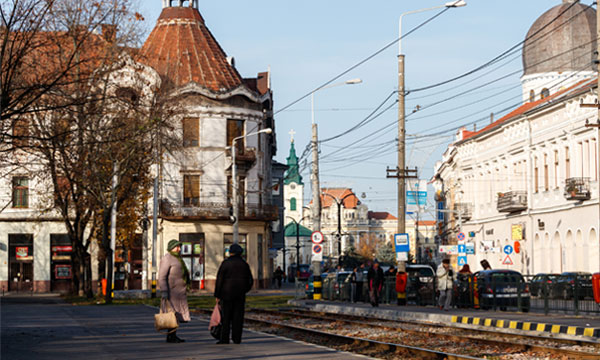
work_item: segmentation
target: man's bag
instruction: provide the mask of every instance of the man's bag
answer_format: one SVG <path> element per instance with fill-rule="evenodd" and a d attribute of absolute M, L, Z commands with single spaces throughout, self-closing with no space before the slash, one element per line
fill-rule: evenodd
<path fill-rule="evenodd" d="M 155 327 L 157 331 L 168 329 L 176 329 L 178 326 L 176 315 L 173 307 L 170 301 L 163 299 L 161 302 L 160 312 L 154 315 L 155 319 Z M 168 309 L 168 305 L 170 305 L 170 309 Z"/>
<path fill-rule="evenodd" d="M 217 303 L 215 306 L 211 315 L 211 318 L 209 324 L 209 330 L 212 336 L 216 339 L 220 340 L 221 336 L 221 331 L 222 327 L 221 320 L 221 316 L 219 304 Z"/>

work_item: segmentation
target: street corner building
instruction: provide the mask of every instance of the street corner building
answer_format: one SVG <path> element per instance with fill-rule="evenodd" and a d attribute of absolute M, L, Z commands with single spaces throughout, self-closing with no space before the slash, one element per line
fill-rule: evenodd
<path fill-rule="evenodd" d="M 512 269 L 528 274 L 574 271 L 597 272 L 600 266 L 599 220 L 598 130 L 585 124 L 598 124 L 598 74 L 595 69 L 597 41 L 596 12 L 593 8 L 575 1 L 564 1 L 540 16 L 531 27 L 525 38 L 522 57 L 524 71 L 521 78 L 523 104 L 504 116 L 493 120 L 482 129 L 460 129 L 454 142 L 449 146 L 436 166 L 433 182 L 436 189 L 438 237 L 443 245 L 457 244 L 461 240 L 471 247 L 465 261 L 478 270 L 480 260 L 488 260 L 493 269 Z"/>
<path fill-rule="evenodd" d="M 193 289 L 213 290 L 218 268 L 233 241 L 232 208 L 233 186 L 237 183 L 239 242 L 255 279 L 255 287 L 266 287 L 274 267 L 269 250 L 272 246 L 272 223 L 279 219 L 279 209 L 273 199 L 273 158 L 276 151 L 270 71 L 261 72 L 255 77 L 243 78 L 236 69 L 234 58 L 226 54 L 209 30 L 198 9 L 198 1 L 187 2 L 162 0 L 163 8 L 154 28 L 140 49 L 132 49 L 136 57 L 126 57 L 130 71 L 114 77 L 132 87 L 131 80 L 143 76 L 136 84 L 146 87 L 136 90 L 143 92 L 166 91 L 167 106 L 171 108 L 174 137 L 182 142 L 175 152 L 157 151 L 157 159 L 151 167 L 151 176 L 156 179 L 150 193 L 146 221 L 141 221 L 136 237 L 126 248 L 117 246 L 115 258 L 115 289 L 149 289 L 151 280 L 150 274 L 160 267 L 159 260 L 167 251 L 167 244 L 172 238 L 182 242 L 181 254 L 190 271 Z M 14 171 L 1 179 L 1 195 L 10 205 L 0 212 L 0 284 L 5 291 L 69 291 L 71 275 L 71 243 L 63 221 L 41 202 L 51 185 L 43 176 L 34 177 L 35 169 L 31 164 L 28 170 Z M 97 258 L 98 249 L 92 247 L 93 281 L 95 285 L 105 276 Z M 232 180 L 233 158 L 237 171 L 237 181 Z M 273 131 L 255 134 L 265 128 Z"/>

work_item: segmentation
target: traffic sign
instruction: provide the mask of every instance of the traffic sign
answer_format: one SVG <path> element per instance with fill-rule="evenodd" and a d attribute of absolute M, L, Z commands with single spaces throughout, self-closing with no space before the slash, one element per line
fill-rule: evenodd
<path fill-rule="evenodd" d="M 315 244 L 319 244 L 323 242 L 324 237 L 321 231 L 313 231 L 311 235 L 311 241 Z"/>
<path fill-rule="evenodd" d="M 511 258 L 510 259 L 510 255 L 507 255 L 503 262 L 501 263 L 504 265 L 513 265 L 513 262 Z"/>
<path fill-rule="evenodd" d="M 321 245 L 319 244 L 313 244 L 312 249 L 312 261 L 322 261 L 322 255 L 323 255 L 322 251 L 323 249 Z"/>
<path fill-rule="evenodd" d="M 513 247 L 510 245 L 506 245 L 503 250 L 506 255 L 509 255 L 513 253 Z"/>
<path fill-rule="evenodd" d="M 466 254 L 469 254 L 474 255 L 475 253 L 475 243 L 471 242 L 469 242 L 465 244 L 466 251 Z"/>
<path fill-rule="evenodd" d="M 457 236 L 458 240 L 463 241 L 465 238 L 465 234 L 463 232 L 459 232 Z"/>
<path fill-rule="evenodd" d="M 464 244 L 458 244 L 458 252 L 459 254 L 466 253 L 466 245 Z"/>
<path fill-rule="evenodd" d="M 396 234 L 394 235 L 395 245 L 395 249 L 397 253 L 400 252 L 409 252 L 410 248 L 409 247 L 409 235 L 406 233 L 402 233 L 400 234 Z"/>
<path fill-rule="evenodd" d="M 458 256 L 458 266 L 463 266 L 467 264 L 467 257 L 465 256 Z"/>

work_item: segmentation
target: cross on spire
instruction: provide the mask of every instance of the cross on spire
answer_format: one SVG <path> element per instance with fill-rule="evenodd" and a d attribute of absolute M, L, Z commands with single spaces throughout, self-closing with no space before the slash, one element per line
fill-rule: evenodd
<path fill-rule="evenodd" d="M 292 128 L 289 133 L 291 137 L 291 141 L 293 144 L 294 140 L 294 136 L 296 133 Z"/>

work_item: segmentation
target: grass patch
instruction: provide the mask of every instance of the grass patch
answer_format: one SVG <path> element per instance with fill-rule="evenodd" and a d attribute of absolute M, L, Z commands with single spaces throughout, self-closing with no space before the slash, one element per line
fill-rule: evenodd
<path fill-rule="evenodd" d="M 291 296 L 269 296 L 253 295 L 251 296 L 246 296 L 246 308 L 251 308 L 270 309 L 283 307 L 287 307 L 287 301 L 294 298 Z M 216 302 L 215 298 L 211 295 L 195 295 L 187 297 L 189 308 L 208 309 L 213 308 Z M 73 305 L 106 305 L 104 297 L 95 297 L 91 299 L 79 296 L 62 296 L 65 301 Z M 145 304 L 153 306 L 159 306 L 161 298 L 155 298 L 153 299 L 113 299 L 112 305 L 136 305 Z"/>

